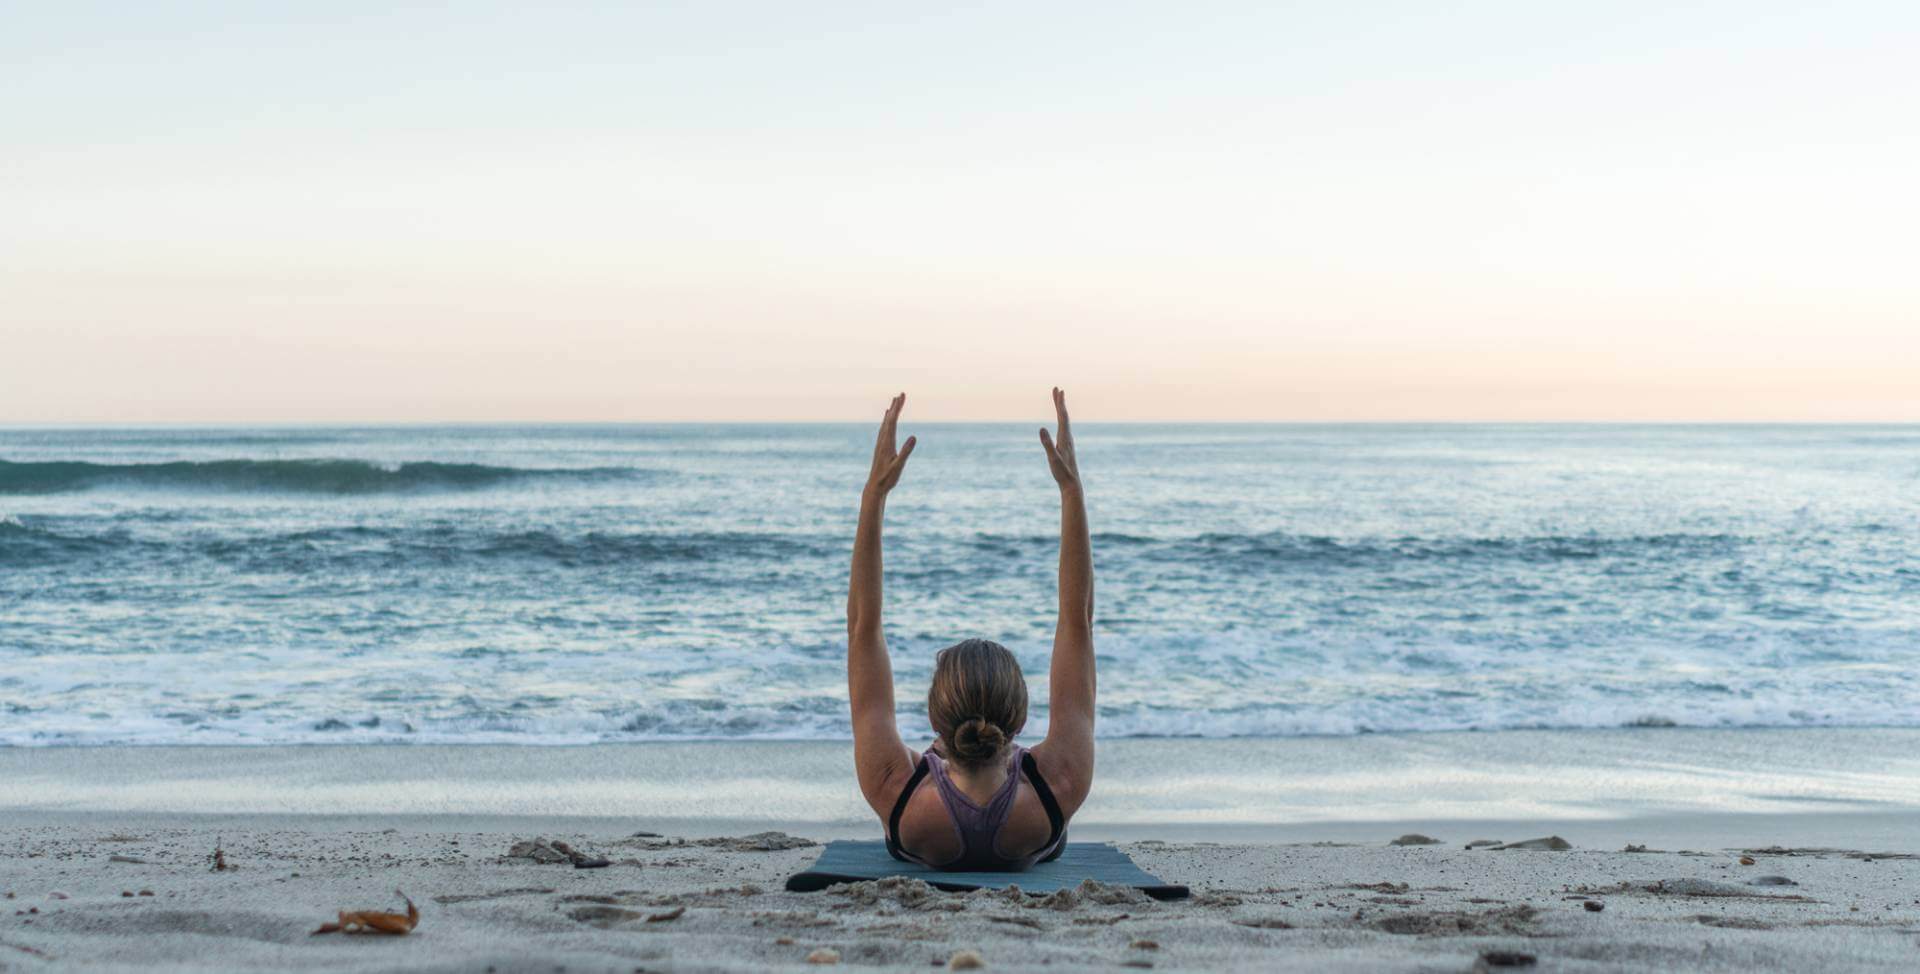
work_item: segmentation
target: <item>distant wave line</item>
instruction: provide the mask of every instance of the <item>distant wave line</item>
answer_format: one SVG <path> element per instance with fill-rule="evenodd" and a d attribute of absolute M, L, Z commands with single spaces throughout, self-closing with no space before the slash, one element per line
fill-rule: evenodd
<path fill-rule="evenodd" d="M 50 557 L 140 551 L 155 555 L 262 561 L 285 555 L 299 560 L 425 557 L 470 559 L 525 558 L 575 565 L 602 565 L 633 561 L 710 561 L 842 557 L 851 540 L 841 531 L 774 532 L 588 529 L 578 530 L 436 522 L 415 525 L 335 524 L 282 533 L 241 530 L 165 538 L 139 529 L 139 518 L 113 517 L 104 531 L 99 518 L 84 516 L 0 517 L 0 563 L 34 562 Z M 1682 564 L 1719 565 L 1750 546 L 1772 544 L 1832 546 L 1832 537 L 1757 537 L 1720 533 L 1611 536 L 1549 535 L 1501 537 L 1337 537 L 1269 532 L 1249 535 L 1205 534 L 1161 537 L 1096 533 L 1095 546 L 1136 569 L 1144 565 L 1213 563 L 1251 568 L 1373 569 L 1412 563 L 1452 565 L 1466 571 L 1489 564 L 1638 563 L 1679 555 Z M 981 559 L 1042 558 L 1058 541 L 1043 535 L 977 532 L 951 535 L 925 535 L 903 540 L 901 550 L 916 553 L 916 565 L 897 571 L 901 578 L 940 577 L 977 570 Z M 433 489 L 435 472 L 383 487 L 345 488 L 365 490 Z M 530 471 L 511 468 L 481 468 L 511 476 L 566 476 L 577 471 Z M 0 482 L 9 468 L 0 460 Z"/>
<path fill-rule="evenodd" d="M 130 727 L 97 729 L 67 713 L 15 710 L 14 725 L 0 730 L 0 748 L 150 745 L 477 744 L 568 745 L 595 743 L 699 741 L 845 741 L 850 738 L 844 715 L 823 710 L 797 714 L 790 708 L 724 709 L 698 718 L 655 711 L 630 714 L 565 713 L 542 716 L 473 715 L 433 718 L 401 713 L 283 714 L 232 719 L 174 712 Z M 1148 713 L 1103 714 L 1098 735 L 1103 739 L 1277 739 L 1472 732 L 1625 730 L 1680 734 L 1690 729 L 1897 728 L 1920 727 L 1920 721 L 1885 708 L 1850 715 L 1844 707 L 1816 713 L 1791 709 L 1748 714 L 1691 706 L 1681 701 L 1662 701 L 1671 707 L 1628 716 L 1612 712 L 1591 715 L 1490 713 L 1478 716 L 1404 714 L 1363 719 L 1338 711 L 1274 716 L 1266 721 L 1235 712 L 1200 711 L 1162 717 Z M 1045 714 L 1040 713 L 1028 732 L 1043 737 Z M 918 715 L 902 712 L 903 721 Z"/>
<path fill-rule="evenodd" d="M 0 565 L 57 561 L 81 555 L 139 554 L 144 557 L 202 557 L 254 567 L 311 570 L 328 563 L 401 569 L 409 565 L 443 565 L 448 558 L 483 560 L 525 558 L 575 566 L 744 559 L 779 560 L 839 553 L 840 539 L 740 532 L 588 532 L 576 534 L 539 529 L 503 531 L 470 529 L 448 524 L 404 528 L 352 525 L 269 534 L 237 534 L 164 540 L 138 537 L 121 525 L 99 533 L 77 533 L 9 517 L 0 519 Z"/>
<path fill-rule="evenodd" d="M 597 481 L 649 480 L 665 476 L 665 471 L 636 468 L 517 468 L 468 463 L 418 461 L 387 464 L 355 459 L 315 458 L 307 459 L 239 459 L 118 464 L 71 461 L 24 462 L 0 460 L 0 494 L 50 494 L 119 486 L 184 490 L 241 492 L 256 491 L 319 494 L 361 494 L 412 491 L 483 489 L 519 481 L 547 479 Z"/>

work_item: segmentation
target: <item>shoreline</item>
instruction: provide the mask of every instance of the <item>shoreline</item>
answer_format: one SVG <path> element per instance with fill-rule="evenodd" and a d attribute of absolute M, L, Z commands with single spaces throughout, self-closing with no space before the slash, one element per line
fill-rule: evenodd
<path fill-rule="evenodd" d="M 1340 823 L 1483 821 L 1597 822 L 1646 816 L 1913 813 L 1920 822 L 1920 728 L 1814 728 L 1753 730 L 1626 728 L 1613 730 L 1460 732 L 1346 737 L 1100 740 L 1095 791 L 1075 823 L 1119 836 L 1156 827 L 1321 828 Z M 446 815 L 707 822 L 717 831 L 746 820 L 782 823 L 788 830 L 861 828 L 873 818 L 853 779 L 850 741 L 696 741 L 538 747 L 480 744 L 437 745 L 115 746 L 0 749 L 0 778 L 17 784 L 0 798 L 0 813 L 83 811 L 147 814 Z M 764 805 L 777 795 L 778 809 L 747 813 Z"/>
<path fill-rule="evenodd" d="M 356 739 L 279 741 L 144 741 L 0 743 L 0 752 L 10 751 L 167 748 L 185 750 L 217 750 L 271 748 L 401 747 L 572 749 L 612 747 L 767 745 L 848 745 L 851 737 L 733 737 L 699 736 L 598 740 L 506 739 L 465 741 L 404 736 L 369 740 Z M 1517 734 L 1576 735 L 1619 733 L 1694 734 L 1793 734 L 1803 732 L 1920 732 L 1920 724 L 1797 724 L 1699 725 L 1654 722 L 1593 726 L 1574 726 L 1365 731 L 1350 733 L 1252 734 L 1223 736 L 1198 734 L 1136 735 L 1098 738 L 1101 744 L 1120 742 L 1255 742 L 1259 743 L 1471 737 Z M 1035 718 L 1021 737 L 1034 736 L 1033 725 L 1044 726 L 1044 718 Z"/>
<path fill-rule="evenodd" d="M 1219 842 L 1255 845 L 1322 842 L 1369 843 L 1412 831 L 1452 840 L 1559 833 L 1583 849 L 1620 848 L 1655 837 L 1701 849 L 1790 844 L 1920 847 L 1920 729 L 1839 728 L 1751 730 L 1627 728 L 1605 731 L 1503 731 L 1309 738 L 1102 740 L 1094 794 L 1073 823 L 1076 838 L 1101 841 Z M 592 831 L 644 828 L 694 837 L 779 830 L 821 839 L 875 837 L 879 826 L 853 781 L 850 743 L 837 741 L 696 741 L 533 747 L 480 744 L 0 748 L 1 821 L 22 826 L 136 823 L 155 828 L 376 829 L 509 831 L 561 827 Z"/>

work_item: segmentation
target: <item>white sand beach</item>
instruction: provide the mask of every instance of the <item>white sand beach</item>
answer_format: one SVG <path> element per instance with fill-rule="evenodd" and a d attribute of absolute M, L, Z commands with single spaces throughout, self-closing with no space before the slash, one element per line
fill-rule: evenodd
<path fill-rule="evenodd" d="M 807 968 L 811 958 L 872 970 L 926 970 L 975 954 L 989 970 L 1105 970 L 1125 966 L 1169 970 L 1466 971 L 1486 962 L 1537 960 L 1538 971 L 1912 970 L 1920 953 L 1920 860 L 1910 850 L 1755 850 L 1713 849 L 1466 850 L 1475 833 L 1455 832 L 1433 846 L 1125 842 L 1142 867 L 1193 886 L 1190 900 L 1158 903 L 1121 887 L 1050 896 L 937 892 L 916 881 L 884 880 L 800 895 L 783 891 L 783 878 L 812 862 L 817 846 L 744 852 L 757 843 L 571 832 L 545 834 L 614 861 L 604 869 L 582 869 L 507 856 L 517 834 L 429 829 L 361 831 L 141 827 L 124 831 L 71 823 L 0 831 L 6 915 L 0 921 L 0 970 L 155 970 L 736 971 Z M 398 910 L 397 887 L 419 905 L 420 925 L 407 936 L 309 935 L 339 910 Z M 229 869 L 212 869 L 216 842 Z"/>
<path fill-rule="evenodd" d="M 782 888 L 831 838 L 875 838 L 842 767 L 845 745 L 779 742 L 566 748 L 75 748 L 1 750 L 0 970 L 710 971 L 810 968 L 808 957 L 870 970 L 926 970 L 977 954 L 985 969 L 1028 970 L 1464 971 L 1532 958 L 1537 971 L 1911 971 L 1920 959 L 1920 817 L 1911 801 L 1913 731 L 1739 733 L 1651 731 L 1389 737 L 1280 741 L 1103 741 L 1109 787 L 1074 825 L 1076 840 L 1115 841 L 1151 873 L 1193 889 L 1188 901 L 1154 902 L 1116 888 L 1047 897 L 941 892 L 898 879 L 797 895 Z M 419 926 L 405 937 L 309 935 L 341 910 L 400 910 L 399 889 L 420 908 Z M 591 870 L 508 855 L 524 839 L 559 840 L 611 864 Z M 1513 841 L 1560 836 L 1569 850 L 1465 848 L 1477 839 Z M 792 839 L 738 842 L 770 828 Z M 1438 842 L 1392 845 L 1410 831 Z M 1328 798 L 1344 787 L 1347 816 Z"/>

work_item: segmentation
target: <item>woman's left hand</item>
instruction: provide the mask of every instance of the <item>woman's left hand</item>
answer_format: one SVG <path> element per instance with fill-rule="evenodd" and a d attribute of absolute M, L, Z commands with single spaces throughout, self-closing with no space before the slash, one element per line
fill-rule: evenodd
<path fill-rule="evenodd" d="M 883 497 L 897 484 L 905 464 L 916 444 L 915 437 L 908 437 L 903 447 L 896 449 L 895 443 L 897 421 L 904 404 L 905 394 L 901 393 L 892 400 L 884 416 L 878 435 L 866 490 L 869 495 Z"/>

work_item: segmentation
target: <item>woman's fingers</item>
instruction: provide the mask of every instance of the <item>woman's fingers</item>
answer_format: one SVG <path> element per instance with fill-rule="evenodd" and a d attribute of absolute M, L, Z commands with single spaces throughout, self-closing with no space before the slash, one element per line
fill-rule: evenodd
<path fill-rule="evenodd" d="M 884 414 L 877 437 L 875 450 L 877 456 L 891 455 L 896 431 L 898 417 L 904 404 L 905 395 L 904 391 L 893 398 Z"/>
<path fill-rule="evenodd" d="M 1068 467 L 1067 463 L 1061 455 L 1060 448 L 1045 428 L 1041 428 L 1039 432 L 1040 439 L 1047 456 L 1050 468 L 1058 479 Z"/>
<path fill-rule="evenodd" d="M 1068 414 L 1065 404 L 1064 391 L 1057 386 L 1053 390 L 1053 397 L 1056 408 L 1057 422 L 1060 432 L 1060 440 L 1065 441 L 1071 441 L 1071 433 Z"/>
<path fill-rule="evenodd" d="M 910 456 L 917 442 L 914 437 L 909 437 L 898 454 L 892 457 L 880 475 L 881 482 L 886 488 L 890 489 L 897 484 L 907 460 Z"/>
<path fill-rule="evenodd" d="M 902 449 L 896 450 L 895 441 L 898 418 L 904 405 L 905 393 L 899 393 L 892 399 L 883 418 L 875 446 L 870 481 L 890 488 L 897 480 L 906 460 L 916 445 L 916 439 L 909 436 Z"/>
<path fill-rule="evenodd" d="M 882 430 L 884 434 L 891 436 L 895 428 L 904 400 L 904 392 L 892 399 L 883 417 Z"/>

